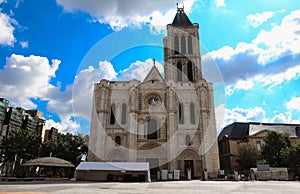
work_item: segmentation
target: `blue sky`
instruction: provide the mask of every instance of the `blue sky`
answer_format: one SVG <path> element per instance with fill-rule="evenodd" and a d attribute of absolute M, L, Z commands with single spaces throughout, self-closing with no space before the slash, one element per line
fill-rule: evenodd
<path fill-rule="evenodd" d="M 128 1 L 84 0 L 0 0 L 0 96 L 9 99 L 11 105 L 32 109 L 39 109 L 44 112 L 48 128 L 52 126 L 57 127 L 61 132 L 88 133 L 92 92 L 92 84 L 103 78 L 115 80 L 143 79 L 153 65 L 152 58 L 156 59 L 159 70 L 163 73 L 163 56 L 162 39 L 165 35 L 165 25 L 173 21 L 176 11 L 176 0 L 161 1 L 155 0 L 132 0 Z M 200 40 L 202 47 L 201 51 L 206 79 L 215 83 L 215 106 L 218 124 L 218 128 L 236 121 L 247 121 L 289 123 L 300 123 L 300 3 L 296 0 L 243 0 L 184 0 L 184 8 L 191 21 L 200 25 Z M 220 79 L 216 79 L 216 70 Z"/>

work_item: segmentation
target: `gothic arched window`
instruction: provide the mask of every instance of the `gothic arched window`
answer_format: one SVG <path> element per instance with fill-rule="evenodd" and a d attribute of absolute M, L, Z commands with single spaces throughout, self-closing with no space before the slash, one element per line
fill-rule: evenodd
<path fill-rule="evenodd" d="M 182 36 L 181 39 L 181 53 L 184 54 L 186 53 L 186 40 L 185 36 Z"/>
<path fill-rule="evenodd" d="M 178 36 L 175 36 L 174 42 L 175 54 L 178 54 L 179 52 L 179 40 Z"/>
<path fill-rule="evenodd" d="M 157 121 L 153 119 L 150 119 L 147 125 L 147 139 L 156 139 L 158 138 L 157 127 Z"/>
<path fill-rule="evenodd" d="M 194 81 L 193 76 L 193 66 L 191 62 L 188 62 L 187 65 L 187 74 L 189 81 Z"/>
<path fill-rule="evenodd" d="M 190 120 L 191 124 L 195 124 L 195 110 L 194 105 L 192 102 L 190 105 Z"/>
<path fill-rule="evenodd" d="M 182 103 L 180 103 L 178 108 L 179 114 L 179 122 L 180 124 L 184 124 L 184 107 Z"/>
<path fill-rule="evenodd" d="M 189 135 L 186 135 L 185 138 L 185 142 L 186 146 L 190 146 L 191 144 L 191 140 Z"/>
<path fill-rule="evenodd" d="M 115 146 L 120 146 L 121 144 L 121 137 L 120 136 L 116 136 L 115 139 Z"/>
<path fill-rule="evenodd" d="M 188 53 L 191 54 L 193 53 L 193 48 L 192 41 L 192 37 L 190 34 L 188 37 Z"/>
<path fill-rule="evenodd" d="M 127 111 L 127 106 L 124 102 L 122 105 L 122 110 L 121 123 L 122 125 L 126 124 L 126 120 L 127 114 L 126 115 Z"/>
<path fill-rule="evenodd" d="M 177 64 L 177 81 L 182 81 L 182 65 L 179 61 Z"/>
<path fill-rule="evenodd" d="M 110 120 L 110 124 L 115 124 L 115 115 L 116 109 L 115 104 L 113 104 L 111 105 Z"/>

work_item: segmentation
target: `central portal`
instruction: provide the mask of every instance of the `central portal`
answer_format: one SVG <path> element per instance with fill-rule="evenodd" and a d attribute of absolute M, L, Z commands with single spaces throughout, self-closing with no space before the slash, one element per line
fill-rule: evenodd
<path fill-rule="evenodd" d="M 185 177 L 189 180 L 193 179 L 194 177 L 194 170 L 193 165 L 194 167 L 194 161 L 192 160 L 184 160 L 184 165 Z"/>

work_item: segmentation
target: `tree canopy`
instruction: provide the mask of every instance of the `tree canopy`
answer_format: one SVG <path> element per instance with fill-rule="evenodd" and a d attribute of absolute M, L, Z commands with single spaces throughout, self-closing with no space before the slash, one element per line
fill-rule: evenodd
<path fill-rule="evenodd" d="M 0 152 L 2 157 L 1 159 L 3 163 L 8 164 L 14 164 L 16 170 L 19 165 L 19 164 L 25 161 L 38 157 L 39 151 L 41 144 L 41 137 L 39 137 L 33 132 L 29 130 L 14 130 L 16 131 L 12 131 L 9 135 L 9 138 L 5 138 L 1 140 L 0 147 Z"/>
<path fill-rule="evenodd" d="M 239 143 L 237 147 L 236 153 L 234 153 L 234 156 L 235 160 L 239 166 L 239 169 L 242 170 L 248 170 L 252 167 L 255 167 L 259 158 L 259 152 L 253 144 L 249 143 Z"/>
<path fill-rule="evenodd" d="M 87 153 L 88 149 L 84 141 L 83 135 L 75 135 L 67 133 L 68 134 L 58 134 L 57 140 L 56 142 L 52 142 L 50 141 L 43 144 L 40 156 L 44 157 L 52 155 L 52 156 L 66 160 L 72 162 L 75 166 L 79 164 L 80 160 L 80 156 L 84 153 Z"/>
<path fill-rule="evenodd" d="M 289 148 L 291 144 L 289 139 L 289 135 L 284 133 L 285 134 L 274 132 L 275 131 L 270 131 L 266 137 L 264 139 L 265 144 L 264 145 L 262 148 L 262 152 L 261 152 L 264 159 L 272 166 L 282 166 L 286 165 L 284 161 L 283 155 L 282 151 L 286 148 Z"/>
<path fill-rule="evenodd" d="M 283 156 L 284 163 L 288 164 L 290 167 L 295 168 L 300 167 L 300 142 L 293 142 L 290 147 L 288 147 L 284 148 L 281 152 L 282 158 Z"/>
<path fill-rule="evenodd" d="M 42 139 L 33 132 L 29 130 L 16 130 L 11 132 L 7 138 L 2 139 L 0 143 L 0 147 L 1 161 L 5 164 L 7 168 L 6 172 L 10 173 L 15 174 L 16 170 L 20 164 L 32 159 L 40 157 L 48 157 L 51 155 L 71 162 L 75 165 L 78 165 L 81 157 L 83 153 L 87 153 L 88 149 L 84 141 L 83 135 L 63 134 L 58 133 L 57 141 L 49 141 L 42 143 Z M 11 167 L 14 166 L 14 169 L 9 170 L 9 167 Z"/>

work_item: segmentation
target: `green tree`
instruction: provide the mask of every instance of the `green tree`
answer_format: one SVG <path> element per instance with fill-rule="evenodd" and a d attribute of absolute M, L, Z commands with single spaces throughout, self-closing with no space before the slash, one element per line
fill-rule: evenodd
<path fill-rule="evenodd" d="M 263 158 L 272 166 L 281 166 L 286 165 L 284 161 L 283 155 L 282 152 L 284 149 L 290 147 L 290 144 L 289 135 L 285 133 L 284 134 L 275 132 L 274 131 L 270 131 L 266 137 L 264 139 L 265 144 L 264 145 L 262 148 L 262 152 L 261 153 Z"/>
<path fill-rule="evenodd" d="M 34 132 L 27 130 L 16 130 L 11 132 L 8 138 L 3 138 L 0 144 L 0 152 L 2 156 L 2 162 L 8 166 L 14 166 L 13 173 L 14 174 L 15 174 L 15 170 L 18 169 L 19 165 L 24 162 L 31 159 L 38 157 L 39 150 L 41 145 L 41 137 L 37 136 Z"/>
<path fill-rule="evenodd" d="M 295 175 L 299 175 L 300 161 L 300 142 L 293 142 L 290 147 L 288 147 L 284 148 L 281 152 L 282 157 L 285 163 L 288 164 L 288 165 L 295 174 Z"/>
<path fill-rule="evenodd" d="M 242 170 L 248 170 L 252 167 L 255 167 L 259 158 L 260 155 L 259 152 L 253 144 L 249 143 L 239 143 L 237 147 L 236 153 L 234 153 L 234 156 L 235 160 L 239 166 L 239 169 Z"/>
<path fill-rule="evenodd" d="M 84 139 L 83 135 L 75 135 L 67 133 L 68 134 L 58 134 L 57 141 L 55 142 L 45 142 L 42 147 L 42 150 L 40 156 L 44 157 L 51 155 L 71 162 L 75 165 L 78 165 L 80 161 L 80 157 L 83 153 L 87 153 L 88 149 L 83 139 Z"/>

